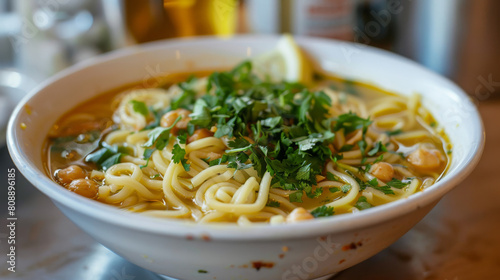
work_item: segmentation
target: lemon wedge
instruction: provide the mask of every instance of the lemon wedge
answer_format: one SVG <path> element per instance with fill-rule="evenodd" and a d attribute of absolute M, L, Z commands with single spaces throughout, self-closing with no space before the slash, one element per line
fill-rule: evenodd
<path fill-rule="evenodd" d="M 269 79 L 274 82 L 284 81 L 294 82 L 298 82 L 306 84 L 311 82 L 313 74 L 311 63 L 297 44 L 291 35 L 285 33 L 279 40 L 275 49 L 267 53 L 257 56 L 253 61 L 255 73 L 262 78 Z"/>

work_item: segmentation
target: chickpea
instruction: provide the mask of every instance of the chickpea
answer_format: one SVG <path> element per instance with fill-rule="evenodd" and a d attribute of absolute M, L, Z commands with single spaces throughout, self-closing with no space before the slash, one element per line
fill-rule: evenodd
<path fill-rule="evenodd" d="M 439 150 L 435 149 L 427 149 L 420 146 L 418 149 L 409 154 L 407 158 L 408 162 L 418 169 L 427 170 L 433 170 L 439 168 L 444 160 L 443 156 Z"/>
<path fill-rule="evenodd" d="M 176 120 L 180 115 L 182 117 L 181 118 L 171 130 L 173 134 L 176 134 L 179 129 L 186 129 L 188 124 L 191 119 L 189 116 L 190 112 L 191 111 L 184 109 L 181 108 L 168 112 L 161 117 L 160 124 L 163 127 L 170 127 Z"/>
<path fill-rule="evenodd" d="M 213 133 L 207 129 L 203 128 L 202 129 L 198 129 L 194 131 L 193 135 L 192 135 L 187 139 L 187 143 L 190 143 L 200 139 L 213 136 Z"/>
<path fill-rule="evenodd" d="M 86 174 L 84 170 L 80 167 L 76 165 L 72 165 L 68 167 L 63 169 L 62 169 L 57 172 L 57 178 L 62 184 L 66 184 L 70 183 L 74 180 L 78 179 L 82 179 L 86 177 Z"/>
<path fill-rule="evenodd" d="M 297 207 L 299 208 L 296 208 L 288 215 L 286 219 L 287 223 L 293 223 L 302 221 L 307 220 L 314 219 L 314 216 L 313 216 L 305 209 L 301 207 Z"/>
<path fill-rule="evenodd" d="M 91 198 L 95 198 L 97 196 L 99 188 L 97 184 L 97 183 L 92 180 L 86 179 L 75 179 L 77 180 L 72 181 L 67 188 L 69 190 L 85 197 Z"/>
<path fill-rule="evenodd" d="M 394 169 L 391 164 L 384 162 L 378 162 L 373 165 L 369 170 L 370 174 L 383 181 L 386 182 L 390 181 L 394 176 Z"/>

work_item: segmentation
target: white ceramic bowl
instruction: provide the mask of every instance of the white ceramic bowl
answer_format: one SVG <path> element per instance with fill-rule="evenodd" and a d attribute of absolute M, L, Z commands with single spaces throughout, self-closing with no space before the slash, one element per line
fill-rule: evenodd
<path fill-rule="evenodd" d="M 360 212 L 289 225 L 244 227 L 221 225 L 199 225 L 172 220 L 162 220 L 125 212 L 115 208 L 77 195 L 64 189 L 52 181 L 45 172 L 42 153 L 43 140 L 52 124 L 65 112 L 97 94 L 130 82 L 142 81 L 151 83 L 150 78 L 172 72 L 230 67 L 250 55 L 256 55 L 274 47 L 279 37 L 244 36 L 230 39 L 205 38 L 165 41 L 121 50 L 78 65 L 62 72 L 44 83 L 29 94 L 15 110 L 8 126 L 8 147 L 15 164 L 34 186 L 51 198 L 59 209 L 83 230 L 105 246 L 135 264 L 158 273 L 181 279 L 312 279 L 341 271 L 366 259 L 390 245 L 423 218 L 442 197 L 470 173 L 479 160 L 484 140 L 482 123 L 476 109 L 464 92 L 451 82 L 402 57 L 369 47 L 331 40 L 308 38 L 296 38 L 298 42 L 323 70 L 348 78 L 367 82 L 401 94 L 420 93 L 423 97 L 423 103 L 444 127 L 453 145 L 452 163 L 445 177 L 433 186 L 406 199 Z M 260 262 L 265 265 L 259 269 L 253 268 Z"/>

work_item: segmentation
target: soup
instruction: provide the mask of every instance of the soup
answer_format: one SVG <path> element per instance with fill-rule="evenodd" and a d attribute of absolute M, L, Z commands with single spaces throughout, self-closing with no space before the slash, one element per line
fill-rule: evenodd
<path fill-rule="evenodd" d="M 248 225 L 254 223 L 282 224 L 360 211 L 407 197 L 432 185 L 443 175 L 450 161 L 451 148 L 442 130 L 428 111 L 421 106 L 419 95 L 399 96 L 362 83 L 318 75 L 312 85 L 284 82 L 272 82 L 254 75 L 251 62 L 244 62 L 231 70 L 211 73 L 179 74 L 162 77 L 162 84 L 155 88 L 139 84 L 129 85 L 101 95 L 75 108 L 56 123 L 49 134 L 46 146 L 47 169 L 54 180 L 69 191 L 130 211 L 162 218 L 175 218 L 203 223 L 220 222 Z"/>

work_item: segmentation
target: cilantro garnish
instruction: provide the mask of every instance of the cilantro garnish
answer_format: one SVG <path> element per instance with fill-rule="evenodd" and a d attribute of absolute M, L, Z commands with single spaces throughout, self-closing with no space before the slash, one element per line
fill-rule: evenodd
<path fill-rule="evenodd" d="M 333 216 L 334 214 L 334 208 L 330 206 L 327 206 L 323 205 L 311 211 L 311 214 L 316 218 L 320 217 L 324 217 Z"/>
<path fill-rule="evenodd" d="M 183 148 L 181 148 L 179 144 L 175 144 L 172 151 L 173 156 L 172 159 L 174 163 L 181 163 L 186 171 L 189 171 L 190 169 L 190 164 L 187 163 L 187 159 L 185 158 L 186 152 Z"/>
<path fill-rule="evenodd" d="M 265 205 L 269 207 L 274 207 L 278 208 L 280 207 L 280 203 L 277 201 L 273 201 L 269 200 L 267 204 Z"/>
<path fill-rule="evenodd" d="M 377 142 L 376 142 L 373 148 L 368 152 L 367 151 L 367 155 L 372 156 L 373 156 L 380 152 L 386 152 L 388 151 L 385 145 L 379 141 Z"/>
<path fill-rule="evenodd" d="M 336 118 L 336 123 L 334 127 L 335 132 L 341 130 L 339 129 L 344 129 L 344 134 L 348 134 L 355 131 L 356 130 L 361 129 L 365 129 L 373 122 L 368 119 L 364 119 L 360 117 L 354 113 L 350 112 L 351 113 L 343 114 L 341 115 Z"/>
<path fill-rule="evenodd" d="M 340 188 L 343 193 L 347 193 L 351 190 L 352 186 L 348 184 L 343 185 L 341 188 Z"/>
<path fill-rule="evenodd" d="M 331 172 L 327 172 L 326 176 L 328 180 L 333 181 L 340 181 L 340 178 L 339 178 L 332 173 Z"/>
<path fill-rule="evenodd" d="M 397 135 L 403 133 L 403 131 L 401 129 L 397 129 L 392 131 L 387 131 L 385 132 L 388 136 L 392 136 Z"/>
<path fill-rule="evenodd" d="M 322 194 L 323 188 L 315 188 L 317 175 L 322 175 L 324 164 L 327 160 L 341 160 L 342 155 L 332 153 L 328 146 L 334 139 L 336 131 L 342 130 L 346 135 L 361 128 L 364 137 L 357 144 L 365 155 L 367 146 L 364 140 L 368 126 L 373 122 L 369 119 L 364 119 L 352 112 L 332 118 L 329 114 L 331 103 L 330 97 L 323 91 L 308 90 L 304 85 L 289 82 L 273 83 L 261 79 L 252 73 L 252 64 L 247 60 L 229 71 L 212 73 L 208 78 L 206 91 L 211 93 L 196 99 L 190 80 L 178 85 L 182 90 L 182 94 L 171 101 L 171 110 L 182 108 L 191 110 L 190 121 L 186 129 L 178 130 L 178 142 L 183 145 L 186 141 L 186 135 L 192 135 L 195 129 L 217 127 L 214 137 L 226 137 L 231 140 L 228 144 L 229 148 L 219 159 L 207 161 L 210 166 L 224 164 L 237 170 L 253 167 L 261 178 L 266 171 L 272 175 L 272 187 L 295 191 L 288 198 L 293 202 L 301 202 L 304 195 L 310 198 L 317 198 Z M 144 158 L 148 159 L 155 150 L 161 150 L 171 141 L 170 128 L 149 127 L 150 131 L 148 140 L 144 145 L 145 149 Z M 173 160 L 177 163 L 182 163 L 185 169 L 189 170 L 185 150 L 177 143 L 173 150 Z M 326 177 L 330 180 L 339 181 L 339 179 L 327 173 Z M 345 145 L 341 151 L 351 150 L 353 146 Z M 342 191 L 348 192 L 347 187 L 343 187 Z"/>
<path fill-rule="evenodd" d="M 291 193 L 289 196 L 290 203 L 291 202 L 302 202 L 302 200 L 303 192 L 301 191 L 296 191 L 298 192 Z"/>
<path fill-rule="evenodd" d="M 379 187 L 378 181 L 375 177 L 367 182 L 369 186 L 384 193 L 385 194 L 395 194 L 393 190 L 388 185 L 380 186 Z"/>
<path fill-rule="evenodd" d="M 368 201 L 367 203 L 367 198 L 363 196 L 361 196 L 360 198 L 359 196 L 357 203 L 356 201 L 355 207 L 359 209 L 360 210 L 364 210 L 373 207 Z"/>
<path fill-rule="evenodd" d="M 135 100 L 131 100 L 130 102 L 132 105 L 134 111 L 146 117 L 149 115 L 149 111 L 145 103 L 140 101 Z"/>
<path fill-rule="evenodd" d="M 405 187 L 411 183 L 409 182 L 404 182 L 395 178 L 392 178 L 392 180 L 386 183 L 389 186 L 394 188 L 401 189 Z"/>
<path fill-rule="evenodd" d="M 112 166 L 120 162 L 122 155 L 128 154 L 128 150 L 124 147 L 120 147 L 116 145 L 109 145 L 105 142 L 100 143 L 101 148 L 85 157 L 85 162 L 92 162 L 96 164 L 101 169 L 106 170 Z"/>
<path fill-rule="evenodd" d="M 331 193 L 335 193 L 340 191 L 340 188 L 336 187 L 333 187 L 329 188 L 329 190 Z"/>

